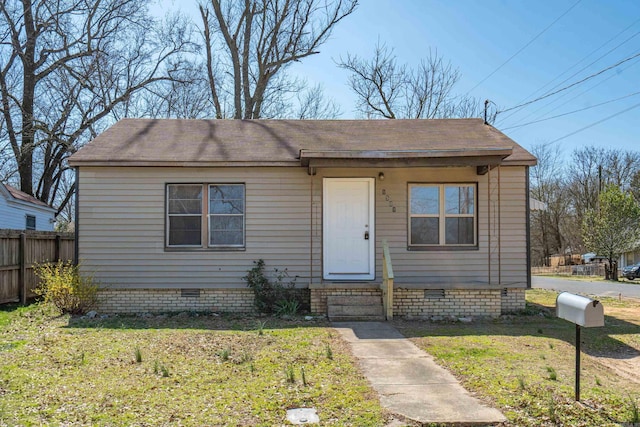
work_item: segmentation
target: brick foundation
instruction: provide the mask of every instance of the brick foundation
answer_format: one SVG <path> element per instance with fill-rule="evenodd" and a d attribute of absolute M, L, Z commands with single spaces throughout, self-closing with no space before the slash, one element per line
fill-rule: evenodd
<path fill-rule="evenodd" d="M 254 312 L 254 292 L 249 289 L 202 289 L 193 291 L 177 289 L 108 289 L 100 291 L 99 296 L 100 300 L 99 311 L 107 313 L 125 313 L 193 311 L 229 312 Z"/>
<path fill-rule="evenodd" d="M 395 289 L 394 294 L 394 314 L 399 316 L 408 317 L 427 318 L 433 316 L 477 316 L 496 317 L 501 314 L 501 290 L 470 290 L 460 289 L 442 290 L 406 289 Z"/>
<path fill-rule="evenodd" d="M 502 298 L 501 309 L 502 314 L 515 313 L 521 311 L 525 309 L 525 289 L 521 288 L 512 288 L 503 290 L 502 294 Z"/>
<path fill-rule="evenodd" d="M 197 311 L 249 313 L 255 311 L 253 290 L 241 288 L 239 289 L 207 289 L 193 290 L 167 289 L 108 289 L 100 291 L 100 300 L 99 311 L 107 313 L 123 313 Z M 501 314 L 517 312 L 525 309 L 525 289 L 519 288 L 501 289 L 457 289 L 435 290 L 396 288 L 394 292 L 394 315 L 404 317 L 428 318 L 434 316 L 472 316 L 497 317 Z M 318 314 L 327 314 L 327 296 L 382 296 L 381 289 L 373 287 L 348 288 L 346 284 L 345 287 L 298 289 L 304 310 L 307 308 L 303 301 L 310 301 L 310 312 Z"/>
<path fill-rule="evenodd" d="M 394 315 L 400 317 L 429 318 L 435 316 L 446 316 L 497 317 L 503 314 L 516 312 L 525 309 L 525 289 L 520 288 L 506 289 L 413 289 L 395 288 L 394 293 Z M 369 287 L 349 288 L 347 284 L 342 288 L 334 284 L 329 287 L 324 288 L 320 285 L 312 286 L 311 291 L 311 313 L 327 314 L 327 296 L 381 296 L 381 291 L 373 285 Z"/>

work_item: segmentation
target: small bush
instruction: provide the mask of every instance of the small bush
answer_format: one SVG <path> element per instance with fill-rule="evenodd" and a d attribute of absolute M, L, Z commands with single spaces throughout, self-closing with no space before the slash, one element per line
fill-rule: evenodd
<path fill-rule="evenodd" d="M 247 282 L 247 286 L 253 290 L 255 295 L 255 305 L 257 310 L 263 313 L 294 314 L 300 309 L 300 302 L 296 300 L 295 289 L 295 282 L 298 276 L 291 278 L 286 268 L 283 270 L 274 269 L 273 278 L 270 280 L 265 271 L 265 261 L 261 259 L 254 262 L 254 267 L 250 269 L 242 279 Z M 284 313 L 284 309 L 289 311 Z M 292 308 L 296 311 L 291 312 Z"/>
<path fill-rule="evenodd" d="M 63 313 L 76 314 L 83 314 L 95 307 L 98 302 L 98 291 L 99 285 L 92 276 L 81 274 L 77 265 L 73 265 L 70 261 L 64 262 L 61 261 L 56 263 L 44 263 L 35 266 L 35 274 L 40 280 L 40 284 L 35 293 L 43 297 L 45 302 L 52 304 Z"/>

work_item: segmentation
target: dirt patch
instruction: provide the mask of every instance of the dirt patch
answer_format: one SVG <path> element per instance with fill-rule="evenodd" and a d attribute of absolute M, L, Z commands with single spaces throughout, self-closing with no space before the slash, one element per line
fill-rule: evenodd
<path fill-rule="evenodd" d="M 629 359 L 620 359 L 608 357 L 597 357 L 596 360 L 614 371 L 620 377 L 638 384 L 640 384 L 640 357 L 638 355 Z"/>

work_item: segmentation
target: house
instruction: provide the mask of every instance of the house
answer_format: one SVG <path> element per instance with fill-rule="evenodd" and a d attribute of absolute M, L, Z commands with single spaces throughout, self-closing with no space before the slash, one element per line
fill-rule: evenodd
<path fill-rule="evenodd" d="M 32 196 L 6 184 L 0 183 L 0 229 L 38 230 L 39 231 L 53 231 L 56 213 L 55 209 Z"/>
<path fill-rule="evenodd" d="M 634 250 L 623 253 L 618 262 L 618 267 L 621 268 L 639 263 L 640 263 L 640 249 L 636 248 Z"/>
<path fill-rule="evenodd" d="M 76 224 L 78 255 L 83 267 L 106 285 L 101 310 L 116 312 L 186 310 L 251 311 L 254 297 L 242 279 L 255 260 L 264 259 L 268 268 L 287 268 L 299 287 L 309 289 L 311 312 L 327 313 L 334 304 L 381 299 L 383 241 L 387 241 L 394 275 L 393 314 L 401 316 L 466 315 L 494 316 L 525 308 L 524 290 L 530 286 L 528 168 L 536 163 L 535 157 L 499 131 L 478 119 L 407 120 L 229 120 L 122 119 L 70 158 L 78 184 Z"/>

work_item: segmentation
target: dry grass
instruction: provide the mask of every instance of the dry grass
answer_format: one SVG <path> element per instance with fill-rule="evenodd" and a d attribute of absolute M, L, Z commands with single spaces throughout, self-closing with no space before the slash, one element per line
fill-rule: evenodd
<path fill-rule="evenodd" d="M 380 426 L 384 424 L 384 414 L 375 396 L 358 370 L 344 343 L 322 322 L 289 321 L 267 318 L 263 327 L 256 318 L 199 316 L 165 316 L 149 318 L 123 317 L 95 320 L 51 316 L 39 307 L 26 311 L 4 312 L 0 317 L 0 425 L 103 425 L 166 426 L 238 425 L 267 426 L 284 424 L 286 409 L 298 407 L 316 407 L 324 425 Z M 287 380 L 286 371 L 293 371 L 294 382 Z M 326 357 L 327 347 L 331 347 L 332 359 Z M 300 376 L 304 368 L 305 385 Z"/>
<path fill-rule="evenodd" d="M 478 322 L 473 324 L 412 323 L 398 322 L 397 326 L 419 346 L 435 356 L 438 362 L 452 371 L 462 382 L 465 387 L 504 412 L 512 426 L 564 425 L 571 426 L 602 426 L 633 422 L 640 394 L 640 303 L 633 300 L 604 299 L 606 327 L 585 329 L 582 335 L 581 404 L 574 401 L 575 346 L 575 326 L 552 316 L 556 292 L 533 290 L 528 292 L 528 314 L 495 321 Z M 619 368 L 632 364 L 626 371 Z"/>

